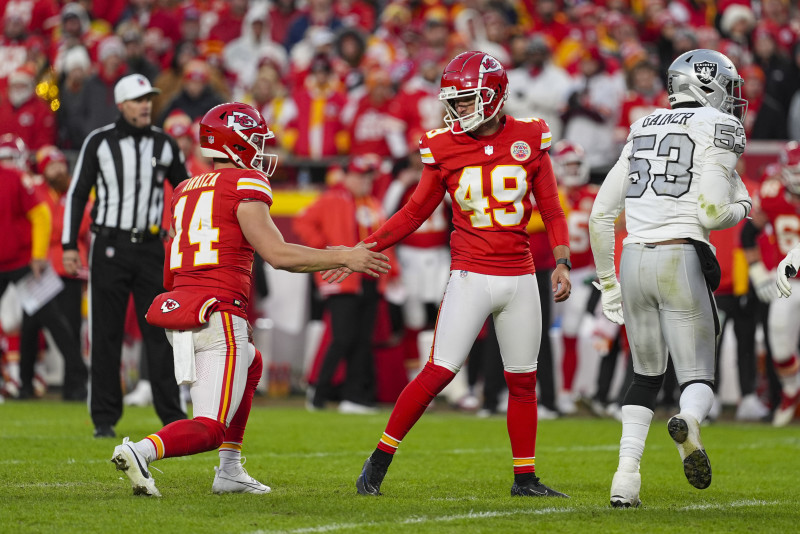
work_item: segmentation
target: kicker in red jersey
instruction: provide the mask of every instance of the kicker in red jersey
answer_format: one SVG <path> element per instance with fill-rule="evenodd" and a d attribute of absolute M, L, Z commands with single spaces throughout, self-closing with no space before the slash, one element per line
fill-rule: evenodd
<path fill-rule="evenodd" d="M 176 289 L 195 289 L 213 293 L 220 299 L 231 302 L 239 301 L 244 305 L 230 310 L 243 316 L 250 290 L 254 249 L 245 238 L 240 228 L 236 213 L 240 202 L 257 201 L 272 205 L 272 193 L 268 177 L 264 172 L 248 169 L 222 169 L 203 174 L 185 181 L 176 188 L 172 200 L 173 225 L 176 234 L 170 245 L 170 255 L 167 263 L 169 272 L 174 278 L 172 286 Z"/>
<path fill-rule="evenodd" d="M 534 272 L 526 227 L 532 212 L 531 191 L 546 221 L 563 215 L 558 199 L 557 187 L 549 158 L 545 153 L 550 148 L 551 136 L 548 126 L 540 119 L 515 119 L 507 115 L 498 133 L 476 139 L 466 135 L 454 135 L 447 129 L 432 130 L 421 138 L 420 153 L 427 172 L 433 170 L 441 182 L 439 200 L 446 190 L 452 197 L 455 229 L 451 236 L 452 269 L 495 275 L 516 275 Z M 551 247 L 568 242 L 566 227 L 548 229 Z"/>

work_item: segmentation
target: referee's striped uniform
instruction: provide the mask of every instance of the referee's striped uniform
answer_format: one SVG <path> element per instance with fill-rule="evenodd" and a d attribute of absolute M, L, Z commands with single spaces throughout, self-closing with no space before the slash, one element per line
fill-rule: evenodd
<path fill-rule="evenodd" d="M 172 351 L 163 331 L 147 324 L 144 315 L 155 296 L 163 291 L 164 252 L 162 222 L 165 201 L 164 192 L 165 179 L 175 186 L 188 177 L 182 155 L 174 139 L 157 127 L 136 128 L 120 117 L 116 122 L 96 130 L 87 137 L 81 150 L 66 201 L 62 241 L 64 250 L 76 249 L 81 217 L 93 187 L 97 190 L 92 215 L 93 242 L 90 257 L 91 415 L 96 428 L 113 427 L 122 415 L 122 392 L 119 377 L 124 326 L 129 295 L 133 295 L 136 312 L 144 343 L 143 354 L 147 361 L 156 411 L 164 424 L 187 417 L 180 406 L 178 389 L 174 376 Z"/>

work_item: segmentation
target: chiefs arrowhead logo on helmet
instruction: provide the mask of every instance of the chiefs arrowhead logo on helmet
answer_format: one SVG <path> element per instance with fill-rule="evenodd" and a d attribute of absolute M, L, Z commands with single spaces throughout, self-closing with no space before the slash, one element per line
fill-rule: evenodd
<path fill-rule="evenodd" d="M 481 63 L 480 71 L 485 73 L 486 72 L 496 72 L 502 68 L 498 61 L 489 55 L 485 55 Z"/>
<path fill-rule="evenodd" d="M 237 131 L 245 130 L 255 128 L 258 123 L 250 116 L 244 113 L 236 111 L 234 111 L 227 116 L 227 126 Z"/>
<path fill-rule="evenodd" d="M 170 298 L 164 301 L 161 306 L 161 310 L 164 314 L 175 310 L 179 308 L 180 304 L 175 300 Z"/>

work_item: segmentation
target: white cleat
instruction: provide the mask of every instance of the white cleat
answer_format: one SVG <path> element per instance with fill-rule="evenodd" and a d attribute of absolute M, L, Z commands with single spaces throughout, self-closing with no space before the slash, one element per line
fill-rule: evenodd
<path fill-rule="evenodd" d="M 559 413 L 555 411 L 550 409 L 543 405 L 538 405 L 537 410 L 538 420 L 554 420 L 559 418 Z"/>
<path fill-rule="evenodd" d="M 110 461 L 116 465 L 116 469 L 124 472 L 130 480 L 134 495 L 157 496 L 161 496 L 148 469 L 148 463 L 142 455 L 138 452 L 130 441 L 128 437 L 125 437 L 122 444 L 116 447 Z"/>
<path fill-rule="evenodd" d="M 126 406 L 139 406 L 141 407 L 150 406 L 153 402 L 152 388 L 149 380 L 139 380 L 134 389 L 123 397 L 123 404 Z"/>
<path fill-rule="evenodd" d="M 788 425 L 793 420 L 797 407 L 800 402 L 800 390 L 792 396 L 789 396 L 782 392 L 781 395 L 781 403 L 775 411 L 773 417 L 772 425 L 775 427 L 782 427 Z"/>
<path fill-rule="evenodd" d="M 611 506 L 615 508 L 628 508 L 640 506 L 641 502 L 639 498 L 639 494 L 641 485 L 641 475 L 638 471 L 634 473 L 617 471 L 614 475 L 611 486 L 610 501 Z"/>
<path fill-rule="evenodd" d="M 737 408 L 735 419 L 741 421 L 760 421 L 769 416 L 769 408 L 762 403 L 754 392 L 743 397 L 742 398 Z"/>
<path fill-rule="evenodd" d="M 670 419 L 668 423 L 668 431 L 677 447 L 683 462 L 685 476 L 691 485 L 698 489 L 705 489 L 710 485 L 712 476 L 710 461 L 703 447 L 700 437 L 700 426 L 697 420 L 687 414 L 678 414 Z"/>
<path fill-rule="evenodd" d="M 338 409 L 339 413 L 345 414 L 349 414 L 370 415 L 378 413 L 377 408 L 361 404 L 346 400 L 339 403 Z"/>
<path fill-rule="evenodd" d="M 263 484 L 251 477 L 242 466 L 239 473 L 235 475 L 231 475 L 219 467 L 215 467 L 215 477 L 212 486 L 212 492 L 216 494 L 239 493 L 265 494 L 271 492 L 271 488 Z"/>

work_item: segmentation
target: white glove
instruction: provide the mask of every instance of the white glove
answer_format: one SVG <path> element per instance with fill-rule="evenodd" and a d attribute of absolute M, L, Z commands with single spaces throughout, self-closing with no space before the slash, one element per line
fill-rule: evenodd
<path fill-rule="evenodd" d="M 759 261 L 749 265 L 749 277 L 758 298 L 765 303 L 769 303 L 773 300 L 778 297 L 778 293 L 775 289 L 775 282 L 763 263 Z"/>
<path fill-rule="evenodd" d="M 740 203 L 745 209 L 745 217 L 747 217 L 752 208 L 752 200 L 749 195 L 747 189 L 738 173 L 734 169 L 732 177 L 734 181 L 734 189 L 732 195 L 734 202 Z"/>
<path fill-rule="evenodd" d="M 800 246 L 795 246 L 779 264 L 777 271 L 777 278 L 776 283 L 781 296 L 788 298 L 791 294 L 791 285 L 788 279 L 795 276 L 800 268 Z M 793 269 L 794 269 L 794 275 L 788 276 L 786 272 L 787 267 Z"/>
<path fill-rule="evenodd" d="M 618 282 L 615 278 L 612 282 L 607 282 L 601 285 L 599 282 L 593 282 L 594 287 L 601 291 L 601 300 L 604 315 L 611 321 L 620 325 L 624 325 L 621 290 Z"/>

